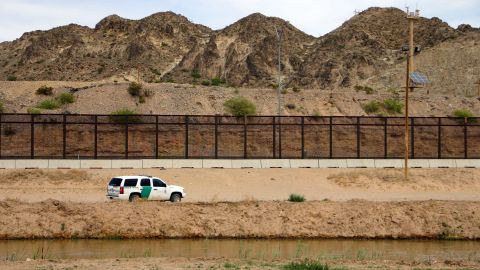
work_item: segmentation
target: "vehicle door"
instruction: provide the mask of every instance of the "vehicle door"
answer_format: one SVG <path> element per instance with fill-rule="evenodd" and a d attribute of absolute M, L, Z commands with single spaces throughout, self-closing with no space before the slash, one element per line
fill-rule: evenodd
<path fill-rule="evenodd" d="M 155 178 L 153 179 L 152 180 L 153 184 L 153 188 L 152 195 L 155 200 L 169 200 L 170 198 L 169 194 L 167 194 L 167 185 L 162 181 L 159 179 Z"/>
<path fill-rule="evenodd" d="M 151 179 L 147 178 L 142 178 L 140 182 L 141 198 L 147 200 L 152 200 L 152 188 Z"/>

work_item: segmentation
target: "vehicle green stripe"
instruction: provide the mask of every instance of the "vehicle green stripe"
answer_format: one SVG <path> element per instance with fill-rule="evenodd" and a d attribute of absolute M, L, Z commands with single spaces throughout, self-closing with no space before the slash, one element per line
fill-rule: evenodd
<path fill-rule="evenodd" d="M 141 198 L 146 199 L 148 199 L 151 193 L 152 189 L 152 187 L 143 187 L 141 193 Z"/>

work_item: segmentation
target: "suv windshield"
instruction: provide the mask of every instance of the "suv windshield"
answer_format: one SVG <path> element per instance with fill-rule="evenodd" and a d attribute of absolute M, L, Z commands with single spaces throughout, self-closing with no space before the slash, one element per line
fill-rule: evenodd
<path fill-rule="evenodd" d="M 112 178 L 110 182 L 109 181 L 109 186 L 112 186 L 117 187 L 121 185 L 122 179 L 118 178 Z"/>

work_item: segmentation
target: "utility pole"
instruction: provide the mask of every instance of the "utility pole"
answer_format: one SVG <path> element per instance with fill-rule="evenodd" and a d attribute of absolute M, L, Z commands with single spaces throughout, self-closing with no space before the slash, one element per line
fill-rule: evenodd
<path fill-rule="evenodd" d="M 406 79 L 405 100 L 405 150 L 404 167 L 404 171 L 405 179 L 408 180 L 408 165 L 410 149 L 409 144 L 410 139 L 409 132 L 409 92 L 415 88 L 410 79 L 410 73 L 415 72 L 414 57 L 415 50 L 414 41 L 414 22 L 420 17 L 418 8 L 415 12 L 409 12 L 407 7 L 407 17 L 409 28 L 409 45 L 407 61 Z"/>
<path fill-rule="evenodd" d="M 480 96 L 480 79 L 475 83 L 477 86 L 477 96 Z"/>

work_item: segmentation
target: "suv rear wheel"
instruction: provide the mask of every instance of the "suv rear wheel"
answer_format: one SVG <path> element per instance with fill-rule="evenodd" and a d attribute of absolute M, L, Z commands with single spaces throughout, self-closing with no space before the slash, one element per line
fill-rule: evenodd
<path fill-rule="evenodd" d="M 177 193 L 175 193 L 171 195 L 170 201 L 175 203 L 176 202 L 181 202 L 181 195 Z"/>
<path fill-rule="evenodd" d="M 132 202 L 138 202 L 140 200 L 140 196 L 137 194 L 133 194 L 129 197 L 129 201 Z"/>

